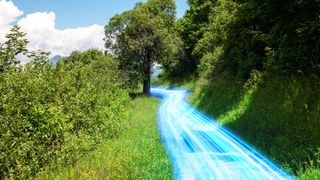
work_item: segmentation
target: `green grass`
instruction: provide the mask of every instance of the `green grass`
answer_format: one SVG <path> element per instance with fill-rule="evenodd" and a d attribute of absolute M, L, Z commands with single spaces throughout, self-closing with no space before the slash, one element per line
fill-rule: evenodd
<path fill-rule="evenodd" d="M 299 179 L 302 180 L 319 180 L 320 178 L 320 169 L 310 168 L 312 169 L 307 169 L 307 170 L 300 173 L 300 175 Z"/>
<path fill-rule="evenodd" d="M 181 79 L 166 79 L 159 77 L 161 78 L 153 78 L 152 81 L 152 85 L 155 85 L 160 86 L 164 88 L 178 88 L 188 89 L 190 90 L 194 88 L 196 81 L 194 78 L 190 77 L 185 78 Z"/>
<path fill-rule="evenodd" d="M 158 132 L 157 123 L 157 108 L 160 100 L 146 97 L 140 97 L 133 100 L 132 107 L 129 118 L 130 117 L 127 128 L 123 130 L 123 134 L 118 138 L 106 141 L 98 148 L 77 162 L 76 165 L 64 168 L 60 168 L 60 171 L 49 173 L 42 173 L 39 178 L 42 179 L 172 179 L 172 169 L 169 158 L 165 150 Z"/>
<path fill-rule="evenodd" d="M 209 80 L 198 81 L 190 98 L 191 103 L 215 118 L 234 132 L 258 150 L 265 154 L 290 172 L 295 174 L 302 179 L 320 179 L 319 173 L 320 157 L 320 123 L 319 119 L 320 115 L 320 81 L 309 77 L 272 77 L 258 75 L 245 82 L 217 77 L 213 79 Z"/>
<path fill-rule="evenodd" d="M 231 110 L 237 111 L 239 102 L 241 102 L 243 89 L 242 91 L 243 82 L 239 81 L 229 80 L 220 78 L 216 78 L 214 83 L 203 80 L 198 81 L 194 87 L 192 92 L 188 99 L 191 103 L 205 112 L 209 115 L 217 119 L 219 119 L 227 114 L 230 114 Z"/>

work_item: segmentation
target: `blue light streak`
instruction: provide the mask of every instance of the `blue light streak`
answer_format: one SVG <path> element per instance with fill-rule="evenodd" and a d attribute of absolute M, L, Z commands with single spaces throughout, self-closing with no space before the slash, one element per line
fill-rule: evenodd
<path fill-rule="evenodd" d="M 225 179 L 229 180 L 240 179 L 246 180 L 257 179 L 261 180 L 268 179 L 295 179 L 265 157 L 250 147 L 244 142 L 221 125 L 208 117 L 187 103 L 185 99 L 189 91 L 181 90 L 172 90 L 160 88 L 151 88 L 151 95 L 163 99 L 159 110 L 159 115 L 158 124 L 161 135 L 166 148 L 171 158 L 173 164 L 176 179 Z"/>

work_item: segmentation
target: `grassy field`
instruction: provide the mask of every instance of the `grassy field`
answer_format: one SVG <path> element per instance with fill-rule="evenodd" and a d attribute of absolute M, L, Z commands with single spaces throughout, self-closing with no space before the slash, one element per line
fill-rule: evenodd
<path fill-rule="evenodd" d="M 265 154 L 290 172 L 295 174 L 302 179 L 320 179 L 319 167 L 320 165 L 320 125 L 319 121 L 320 113 L 320 86 L 319 81 L 305 77 L 269 77 L 256 73 L 246 82 L 242 82 L 238 80 L 226 79 L 222 77 L 203 82 L 198 81 L 189 100 L 196 106 L 226 126 L 258 150 Z"/>
<path fill-rule="evenodd" d="M 132 107 L 130 114 L 130 119 L 127 127 L 119 138 L 107 141 L 100 147 L 86 156 L 76 163 L 76 165 L 64 168 L 57 172 L 43 174 L 38 178 L 43 179 L 172 179 L 172 169 L 169 158 L 165 150 L 158 132 L 157 125 L 157 108 L 160 100 L 146 97 L 140 97 L 133 100 Z"/>

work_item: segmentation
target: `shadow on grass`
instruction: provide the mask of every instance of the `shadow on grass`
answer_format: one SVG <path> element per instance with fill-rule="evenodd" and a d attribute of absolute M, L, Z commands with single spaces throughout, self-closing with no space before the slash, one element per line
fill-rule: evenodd
<path fill-rule="evenodd" d="M 163 87 L 166 88 L 176 88 L 178 87 L 191 90 L 192 89 L 194 88 L 195 80 L 195 76 L 193 75 L 189 75 L 187 76 L 182 77 L 178 77 L 172 78 L 164 77 L 158 76 L 160 77 L 154 78 L 152 80 L 152 85 L 157 86 Z"/>
<path fill-rule="evenodd" d="M 216 78 L 213 82 L 197 83 L 194 89 L 194 93 L 192 93 L 189 99 L 196 107 L 198 107 L 205 112 L 216 119 L 224 115 L 241 100 L 243 90 L 242 89 L 244 83 L 240 81 L 229 80 L 221 78 Z"/>
<path fill-rule="evenodd" d="M 144 94 L 141 92 L 130 92 L 129 95 L 132 99 L 135 99 L 141 97 L 148 97 L 148 95 Z"/>
<path fill-rule="evenodd" d="M 320 101 L 320 81 L 307 77 L 275 77 L 271 78 L 266 75 L 257 85 L 255 90 L 249 93 L 250 89 L 244 87 L 244 83 L 233 80 L 216 79 L 195 88 L 195 91 L 191 98 L 192 102 L 201 109 L 218 120 L 254 147 L 271 158 L 291 172 L 296 174 L 300 171 L 304 172 L 307 169 L 311 167 L 315 168 L 320 166 Z"/>

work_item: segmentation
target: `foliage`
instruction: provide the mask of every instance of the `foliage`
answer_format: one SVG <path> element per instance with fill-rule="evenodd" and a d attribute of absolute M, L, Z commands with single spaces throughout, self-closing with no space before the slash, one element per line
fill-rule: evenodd
<path fill-rule="evenodd" d="M 129 100 L 126 91 L 122 90 L 117 80 L 118 76 L 117 65 L 111 57 L 107 57 L 97 50 L 92 50 L 82 53 L 76 52 L 65 58 L 55 67 L 50 64 L 43 53 L 39 55 L 26 49 L 26 42 L 23 34 L 15 27 L 10 36 L 7 45 L 1 47 L 1 57 L 5 57 L 9 54 L 14 55 L 21 53 L 35 55 L 32 61 L 22 66 L 14 66 L 19 62 L 13 57 L 5 61 L 7 66 L 2 66 L 3 70 L 0 74 L 0 160 L 0 178 L 31 178 L 48 165 L 54 165 L 74 162 L 83 151 L 91 149 L 103 139 L 117 136 L 123 128 L 127 116 L 126 105 Z M 11 51 L 11 47 L 16 48 L 17 44 L 20 50 L 15 49 Z M 6 54 L 2 52 L 12 52 Z"/>
<path fill-rule="evenodd" d="M 307 169 L 306 172 L 302 172 L 302 173 L 299 178 L 302 180 L 313 180 L 320 179 L 320 169 Z"/>
<path fill-rule="evenodd" d="M 14 26 L 11 30 L 6 36 L 6 40 L 7 39 L 4 43 L 0 43 L 0 73 L 7 69 L 12 68 L 19 64 L 19 62 L 16 58 L 17 55 L 23 55 L 34 60 L 44 60 L 51 53 L 47 52 L 39 51 L 40 52 L 29 51 L 26 47 L 29 42 L 25 37 L 26 35 L 25 33 L 21 32 L 21 28 L 18 26 Z"/>
<path fill-rule="evenodd" d="M 252 0 L 244 1 L 218 0 L 208 14 L 209 20 L 206 24 L 206 28 L 201 39 L 197 41 L 192 53 L 201 59 L 197 69 L 200 75 L 191 101 L 226 125 L 250 143 L 288 169 L 304 178 L 316 177 L 320 159 L 317 151 L 320 146 L 319 137 L 319 82 L 320 68 L 319 59 L 320 51 L 319 20 L 320 4 L 318 0 L 268 1 Z"/>
<path fill-rule="evenodd" d="M 246 1 L 240 0 L 233 1 L 229 0 L 207 0 L 197 1 L 189 0 L 190 9 L 186 13 L 184 17 L 176 22 L 175 29 L 179 34 L 183 42 L 183 47 L 184 53 L 174 67 L 174 70 L 167 69 L 169 76 L 179 76 L 179 74 L 191 74 L 196 71 L 202 76 L 212 77 L 218 74 L 228 72 L 232 76 L 248 79 L 252 70 L 267 70 L 279 74 L 299 74 L 310 75 L 315 74 L 319 75 L 320 69 L 319 61 L 320 55 L 319 47 L 320 41 L 319 31 L 320 31 L 319 15 L 320 3 L 318 0 L 271 1 L 251 0 Z"/>
<path fill-rule="evenodd" d="M 179 19 L 175 24 L 175 28 L 178 33 L 183 41 L 182 48 L 183 46 L 183 55 L 178 58 L 179 62 L 176 66 L 172 68 L 167 70 L 169 74 L 168 76 L 178 76 L 182 77 L 185 75 L 189 75 L 195 73 L 197 69 L 197 67 L 200 62 L 201 56 L 195 52 L 195 48 L 200 40 L 203 36 L 207 29 L 209 21 L 209 17 L 212 12 L 217 0 L 203 0 L 199 1 L 195 0 L 188 0 L 189 6 L 189 10 L 187 10 L 183 18 Z"/>
<path fill-rule="evenodd" d="M 157 126 L 157 108 L 160 100 L 152 98 L 140 97 L 133 100 L 130 112 L 130 118 L 128 121 L 128 129 L 124 130 L 120 136 L 111 140 L 107 140 L 99 147 L 78 161 L 74 166 L 70 166 L 66 168 L 62 168 L 57 172 L 45 172 L 40 175 L 39 178 L 48 179 L 116 179 L 172 179 L 172 169 L 169 158 L 161 141 Z"/>
<path fill-rule="evenodd" d="M 320 11 L 320 2 L 317 0 L 287 0 L 279 2 L 273 1 L 269 1 L 251 0 L 246 3 L 243 9 L 240 13 L 242 21 L 246 23 L 245 25 L 250 25 L 248 29 L 259 31 L 267 49 L 266 54 L 268 58 L 265 62 L 267 67 L 273 71 L 288 74 L 320 74 L 319 61 L 320 53 L 319 49 L 320 39 L 319 33 L 320 29 L 320 19 L 319 15 Z"/>
<path fill-rule="evenodd" d="M 10 33 L 6 35 L 7 41 L 1 44 L 0 45 L 0 72 L 1 72 L 8 68 L 13 67 L 19 63 L 19 61 L 15 59 L 17 55 L 22 53 L 25 54 L 29 51 L 25 48 L 28 43 L 27 39 L 24 38 L 26 34 L 20 31 L 20 26 L 16 26 L 12 28 Z"/>
<path fill-rule="evenodd" d="M 293 0 L 277 1 L 271 0 L 267 1 L 257 0 L 223 0 L 211 1 L 207 0 L 195 1 L 189 0 L 190 8 L 183 18 L 176 22 L 176 29 L 179 33 L 183 41 L 184 55 L 175 66 L 180 68 L 173 69 L 178 73 L 170 73 L 169 75 L 178 77 L 185 70 L 189 73 L 195 70 L 199 75 L 191 101 L 215 117 L 221 122 L 229 126 L 232 130 L 296 174 L 305 173 L 317 177 L 319 165 L 319 155 L 318 150 L 320 146 L 319 137 L 319 110 L 320 40 L 320 0 Z"/>
<path fill-rule="evenodd" d="M 123 12 L 122 14 L 114 16 L 105 27 L 106 40 L 106 47 L 119 61 L 120 68 L 131 84 L 136 84 L 140 81 L 143 81 L 144 85 L 144 93 L 149 95 L 150 89 L 150 76 L 151 66 L 155 63 L 161 63 L 166 64 L 172 57 L 177 48 L 175 43 L 178 41 L 172 28 L 175 20 L 175 3 L 171 0 L 150 0 L 145 3 L 140 3 L 136 4 L 135 8 L 131 10 Z"/>
<path fill-rule="evenodd" d="M 281 3 L 274 1 L 263 2 L 253 0 L 245 1 L 239 1 L 221 0 L 216 3 L 210 16 L 210 22 L 206 24 L 208 27 L 204 34 L 202 39 L 198 41 L 193 53 L 198 54 L 202 58 L 199 72 L 206 72 L 205 75 L 211 76 L 218 73 L 225 72 L 231 73 L 231 75 L 243 78 L 248 78 L 252 70 L 267 70 L 279 74 L 319 74 L 319 49 L 318 45 L 320 41 L 318 34 L 320 25 L 319 20 L 319 11 L 320 3 L 316 1 L 281 1 Z"/>
<path fill-rule="evenodd" d="M 227 126 L 233 131 L 248 142 L 291 172 L 306 179 L 319 176 L 317 174 L 320 161 L 319 150 L 320 145 L 319 136 L 319 114 L 320 110 L 319 93 L 320 84 L 319 78 L 313 79 L 306 77 L 289 76 L 291 77 L 276 76 L 266 73 L 253 73 L 247 82 L 237 80 L 237 79 L 216 78 L 209 81 L 198 81 L 195 91 L 190 99 L 194 104 L 217 119 L 221 123 Z"/>

